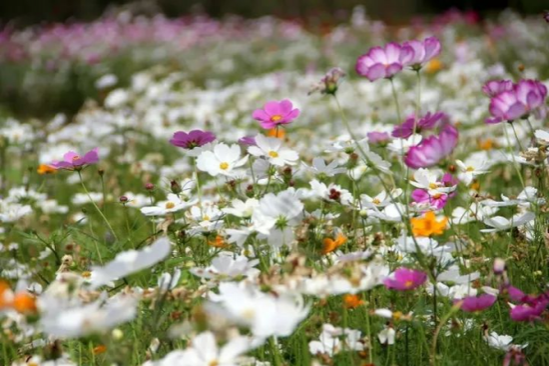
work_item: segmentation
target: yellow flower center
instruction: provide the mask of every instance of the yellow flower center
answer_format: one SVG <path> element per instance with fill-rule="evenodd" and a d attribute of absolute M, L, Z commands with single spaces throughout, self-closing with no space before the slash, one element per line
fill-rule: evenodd
<path fill-rule="evenodd" d="M 175 207 L 175 203 L 174 203 L 170 201 L 169 203 L 168 201 L 165 205 L 166 210 L 167 209 L 171 209 Z"/>
<path fill-rule="evenodd" d="M 406 288 L 409 288 L 413 286 L 413 281 L 409 280 L 405 281 L 405 284 L 404 284 Z"/>
<path fill-rule="evenodd" d="M 76 155 L 75 156 L 74 155 L 72 159 L 73 161 L 76 160 L 80 159 L 80 156 Z"/>
<path fill-rule="evenodd" d="M 90 278 L 91 276 L 91 272 L 89 271 L 86 271 L 82 272 L 82 277 L 86 278 Z"/>
<path fill-rule="evenodd" d="M 203 221 L 210 221 L 210 217 L 208 215 L 204 215 L 203 217 Z"/>
<path fill-rule="evenodd" d="M 393 315 L 393 319 L 395 320 L 399 320 L 401 317 L 402 319 L 403 313 L 399 311 L 397 311 L 392 314 Z"/>
<path fill-rule="evenodd" d="M 209 366 L 218 366 L 219 364 L 220 363 L 216 360 L 211 361 L 208 365 Z"/>
<path fill-rule="evenodd" d="M 434 199 L 438 199 L 443 195 L 439 193 L 435 194 L 433 196 Z"/>
<path fill-rule="evenodd" d="M 466 168 L 466 170 L 467 172 L 471 172 L 475 170 L 472 166 L 470 166 Z"/>
<path fill-rule="evenodd" d="M 430 183 L 429 186 L 430 189 L 435 189 L 439 186 L 435 183 Z"/>
<path fill-rule="evenodd" d="M 271 117 L 271 121 L 273 122 L 277 122 L 281 120 L 282 118 L 282 116 L 280 115 L 274 115 L 272 116 Z"/>
<path fill-rule="evenodd" d="M 372 201 L 372 203 L 377 205 L 381 203 L 381 202 L 378 198 L 374 198 Z"/>
<path fill-rule="evenodd" d="M 280 155 L 275 151 L 270 151 L 268 154 L 269 156 L 273 158 L 276 158 Z"/>
<path fill-rule="evenodd" d="M 222 162 L 221 164 L 220 162 L 220 169 L 225 170 L 227 170 L 229 166 L 230 165 L 226 162 Z"/>

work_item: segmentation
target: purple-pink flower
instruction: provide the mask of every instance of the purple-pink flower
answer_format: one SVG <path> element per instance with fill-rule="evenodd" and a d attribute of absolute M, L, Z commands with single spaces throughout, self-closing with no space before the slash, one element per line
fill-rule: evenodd
<path fill-rule="evenodd" d="M 414 132 L 414 123 L 415 125 L 415 132 L 419 134 L 422 130 L 434 128 L 439 121 L 446 117 L 445 113 L 441 112 L 431 113 L 429 112 L 418 120 L 416 124 L 416 119 L 414 115 L 409 116 L 401 125 L 395 126 L 392 133 L 392 137 L 403 138 L 407 138 L 411 136 Z"/>
<path fill-rule="evenodd" d="M 510 316 L 513 321 L 521 322 L 522 321 L 534 321 L 540 319 L 542 313 L 547 307 L 549 303 L 548 299 L 540 299 L 532 304 L 524 304 L 513 306 L 510 312 Z"/>
<path fill-rule="evenodd" d="M 505 121 L 513 121 L 517 119 L 526 117 L 531 113 L 535 113 L 539 116 L 545 113 L 544 105 L 547 94 L 547 86 L 536 80 L 522 80 L 515 84 L 512 89 L 502 91 L 492 97 L 490 103 L 489 110 L 492 117 L 485 120 L 489 124 L 499 123 Z M 508 88 L 508 84 L 504 84 L 504 86 L 494 87 L 494 90 L 498 88 L 503 89 Z"/>
<path fill-rule="evenodd" d="M 78 155 L 76 152 L 72 151 L 67 152 L 63 157 L 64 160 L 60 161 L 53 161 L 50 166 L 56 169 L 75 170 L 79 170 L 83 168 L 88 165 L 96 163 L 99 161 L 98 148 L 94 148 L 88 152 L 83 156 Z"/>
<path fill-rule="evenodd" d="M 298 117 L 300 112 L 298 108 L 294 109 L 291 101 L 286 99 L 279 102 L 277 101 L 268 101 L 262 109 L 258 109 L 253 112 L 252 117 L 261 122 L 261 126 L 266 129 L 271 129 L 284 124 L 288 124 Z"/>
<path fill-rule="evenodd" d="M 239 143 L 248 146 L 256 146 L 255 136 L 244 136 L 238 140 Z"/>
<path fill-rule="evenodd" d="M 358 74 L 367 78 L 371 81 L 383 78 L 390 78 L 403 69 L 404 65 L 401 60 L 403 56 L 402 51 L 402 46 L 396 43 L 392 42 L 383 47 L 373 47 L 365 54 L 358 58 L 355 67 Z"/>
<path fill-rule="evenodd" d="M 386 132 L 380 132 L 374 131 L 372 132 L 368 132 L 367 134 L 368 142 L 372 144 L 382 144 L 386 143 L 391 139 L 390 135 Z"/>
<path fill-rule="evenodd" d="M 449 155 L 453 151 L 457 144 L 459 134 L 456 128 L 450 124 L 446 124 L 438 136 L 434 135 L 423 139 L 419 144 L 410 148 L 405 158 L 405 162 L 408 167 L 415 169 L 430 167 L 436 164 Z"/>
<path fill-rule="evenodd" d="M 190 150 L 195 148 L 200 147 L 215 140 L 216 136 L 212 132 L 208 131 L 197 130 L 193 130 L 188 133 L 181 131 L 175 132 L 172 139 L 169 141 L 172 145 L 186 149 Z"/>
<path fill-rule="evenodd" d="M 492 80 L 490 81 L 489 81 L 483 85 L 482 90 L 487 96 L 492 97 L 493 97 L 505 91 L 508 91 L 513 90 L 514 84 L 512 81 L 508 80 Z"/>
<path fill-rule="evenodd" d="M 439 193 L 432 195 L 427 191 L 422 189 L 416 189 L 412 192 L 411 196 L 414 201 L 420 204 L 427 204 L 433 209 L 439 210 L 443 208 L 446 204 L 448 200 L 448 195 L 443 193 Z"/>
<path fill-rule="evenodd" d="M 466 297 L 461 300 L 454 300 L 454 304 L 461 301 L 461 310 L 468 312 L 479 312 L 484 310 L 492 306 L 495 302 L 497 298 L 493 295 L 487 294 L 482 294 L 478 296 L 470 296 Z"/>
<path fill-rule="evenodd" d="M 418 270 L 410 269 L 402 267 L 395 270 L 393 274 L 392 274 L 384 280 L 384 284 L 386 288 L 400 291 L 411 290 L 416 288 L 422 285 L 426 281 L 427 277 L 426 273 Z"/>
<path fill-rule="evenodd" d="M 441 44 L 437 37 L 428 37 L 422 41 L 416 40 L 408 41 L 402 44 L 402 50 L 401 61 L 405 66 L 409 66 L 416 70 L 418 70 L 429 61 L 440 54 L 441 50 Z"/>

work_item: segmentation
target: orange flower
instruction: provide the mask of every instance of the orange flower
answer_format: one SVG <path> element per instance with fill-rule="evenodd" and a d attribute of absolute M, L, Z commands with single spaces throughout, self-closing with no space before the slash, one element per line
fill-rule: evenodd
<path fill-rule="evenodd" d="M 411 222 L 413 234 L 415 236 L 420 236 L 427 237 L 433 235 L 439 235 L 443 233 L 445 229 L 448 219 L 445 217 L 439 221 L 436 220 L 435 212 L 429 210 L 423 217 L 419 218 L 412 218 Z"/>
<path fill-rule="evenodd" d="M 343 297 L 344 305 L 345 307 L 349 309 L 353 309 L 359 306 L 364 304 L 364 301 L 360 299 L 361 298 L 357 295 L 348 294 Z"/>
<path fill-rule="evenodd" d="M 98 355 L 96 354 L 100 354 L 106 352 L 107 348 L 105 345 L 99 345 L 93 348 L 93 354 Z"/>
<path fill-rule="evenodd" d="M 335 250 L 339 247 L 347 242 L 347 238 L 341 233 L 338 233 L 338 234 L 335 240 L 330 238 L 325 238 L 323 241 L 323 245 L 322 254 L 327 254 L 334 251 Z"/>
<path fill-rule="evenodd" d="M 439 71 L 443 68 L 443 64 L 442 63 L 438 58 L 435 58 L 428 62 L 428 63 L 426 66 L 426 72 L 429 73 L 434 73 Z"/>
<path fill-rule="evenodd" d="M 12 292 L 8 283 L 4 281 L 0 281 L 0 310 L 6 307 L 7 307 L 11 306 L 12 300 L 12 296 L 13 296 Z"/>
<path fill-rule="evenodd" d="M 285 136 L 285 130 L 281 128 L 278 129 L 278 132 L 276 128 L 274 128 L 269 130 L 268 131 L 266 134 L 268 137 L 277 137 L 275 138 L 283 139 Z"/>
<path fill-rule="evenodd" d="M 480 149 L 483 150 L 490 150 L 494 147 L 494 143 L 495 144 L 493 140 L 489 138 L 486 139 L 481 141 L 480 140 L 478 144 Z"/>
<path fill-rule="evenodd" d="M 36 313 L 37 309 L 36 302 L 36 298 L 32 295 L 26 292 L 21 292 L 16 294 L 13 300 L 13 308 L 18 312 L 24 314 L 32 313 Z"/>
<path fill-rule="evenodd" d="M 56 169 L 48 165 L 44 164 L 40 164 L 37 170 L 37 173 L 41 175 L 48 174 L 52 174 L 56 173 Z"/>
<path fill-rule="evenodd" d="M 219 235 L 217 235 L 214 241 L 208 241 L 208 245 L 218 248 L 227 248 L 228 246 L 223 239 L 223 237 Z"/>

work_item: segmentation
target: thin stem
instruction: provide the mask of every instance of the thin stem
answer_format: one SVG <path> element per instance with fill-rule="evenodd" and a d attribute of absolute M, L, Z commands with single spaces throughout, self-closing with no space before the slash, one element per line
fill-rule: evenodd
<path fill-rule="evenodd" d="M 523 188 L 525 188 L 525 184 L 521 174 L 520 167 L 516 161 L 513 149 L 511 145 L 509 135 L 507 131 L 507 128 L 504 127 L 504 131 L 506 138 L 509 153 L 511 156 L 513 164 L 517 172 L 518 176 Z"/>
<path fill-rule="evenodd" d="M 394 83 L 393 78 L 390 78 L 391 85 L 393 98 L 394 100 L 397 112 L 397 116 L 398 120 L 397 123 L 401 123 L 402 122 L 401 118 L 401 114 L 399 102 Z"/>
<path fill-rule="evenodd" d="M 78 173 L 82 187 L 85 193 L 94 207 L 103 219 L 116 241 L 118 241 L 116 234 L 111 225 L 103 213 L 96 204 L 90 195 L 85 185 L 80 171 L 78 171 Z"/>

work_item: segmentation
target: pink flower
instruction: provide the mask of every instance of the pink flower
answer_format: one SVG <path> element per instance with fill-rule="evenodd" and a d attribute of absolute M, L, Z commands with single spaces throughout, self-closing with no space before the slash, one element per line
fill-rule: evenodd
<path fill-rule="evenodd" d="M 402 138 L 407 138 L 411 136 L 414 132 L 414 123 L 415 127 L 416 133 L 420 133 L 422 130 L 434 128 L 439 121 L 446 116 L 443 112 L 437 112 L 433 114 L 429 112 L 422 117 L 416 122 L 415 116 L 411 115 L 400 125 L 394 127 L 392 134 L 393 137 Z"/>
<path fill-rule="evenodd" d="M 388 43 L 384 48 L 380 47 L 373 47 L 365 54 L 359 57 L 357 60 L 355 68 L 358 74 L 367 78 L 371 81 L 383 78 L 390 78 L 403 69 L 403 65 L 401 58 L 403 57 L 402 48 L 398 43 Z"/>
<path fill-rule="evenodd" d="M 429 61 L 439 55 L 441 51 L 441 45 L 439 40 L 435 37 L 429 37 L 422 41 L 414 40 L 403 43 L 401 61 L 406 66 L 411 66 L 413 70 L 418 70 Z"/>
<path fill-rule="evenodd" d="M 493 117 L 486 119 L 486 123 L 492 124 L 507 121 L 513 121 L 520 118 L 526 117 L 531 113 L 535 112 L 539 114 L 545 113 L 544 107 L 545 99 L 547 95 L 547 87 L 537 80 L 522 80 L 515 84 L 511 90 L 506 90 L 499 93 L 492 97 L 489 109 L 491 116 Z M 506 86 L 500 88 L 508 88 L 507 83 Z"/>
<path fill-rule="evenodd" d="M 491 80 L 484 84 L 485 85 L 481 88 L 483 92 L 490 97 L 493 97 L 505 91 L 508 91 L 513 90 L 514 84 L 512 81 L 508 80 Z"/>
<path fill-rule="evenodd" d="M 412 192 L 411 196 L 414 201 L 420 204 L 427 204 L 433 209 L 439 210 L 443 208 L 446 204 L 448 200 L 448 195 L 443 193 L 438 193 L 431 196 L 427 191 L 420 189 L 416 189 Z"/>
<path fill-rule="evenodd" d="M 438 136 L 431 136 L 424 139 L 417 145 L 410 148 L 405 158 L 405 162 L 408 167 L 415 169 L 430 167 L 436 164 L 449 155 L 453 151 L 457 144 L 459 134 L 457 130 L 454 126 L 447 123 Z"/>
<path fill-rule="evenodd" d="M 380 132 L 374 131 L 372 132 L 368 132 L 367 134 L 368 142 L 372 144 L 382 144 L 387 143 L 390 139 L 390 135 L 386 132 Z"/>
<path fill-rule="evenodd" d="M 212 132 L 199 130 L 193 130 L 188 133 L 181 131 L 175 132 L 172 139 L 169 141 L 172 145 L 186 149 L 190 150 L 195 148 L 200 147 L 215 140 L 216 138 Z"/>
<path fill-rule="evenodd" d="M 271 129 L 283 124 L 288 124 L 298 117 L 300 112 L 299 109 L 293 109 L 293 103 L 286 99 L 279 102 L 275 101 L 270 101 L 266 103 L 263 109 L 258 109 L 253 112 L 252 117 L 261 122 L 261 126 L 266 129 Z"/>
<path fill-rule="evenodd" d="M 540 299 L 532 304 L 523 304 L 514 306 L 510 311 L 510 316 L 513 321 L 521 322 L 524 321 L 532 321 L 540 319 L 542 313 L 547 307 L 549 303 L 548 299 Z"/>
<path fill-rule="evenodd" d="M 454 304 L 462 300 L 461 310 L 468 312 L 479 312 L 484 310 L 492 306 L 495 302 L 497 297 L 489 294 L 482 294 L 479 296 L 470 296 L 466 297 L 461 300 L 454 300 Z"/>
<path fill-rule="evenodd" d="M 88 165 L 96 163 L 99 161 L 98 148 L 94 148 L 85 154 L 83 157 L 79 155 L 74 151 L 70 151 L 64 154 L 63 161 L 54 161 L 49 165 L 57 169 L 74 170 L 79 170 L 83 168 Z"/>
<path fill-rule="evenodd" d="M 426 273 L 418 270 L 410 269 L 403 267 L 399 268 L 392 274 L 384 280 L 384 284 L 386 288 L 401 291 L 412 290 L 422 285 L 426 281 L 427 277 Z"/>

